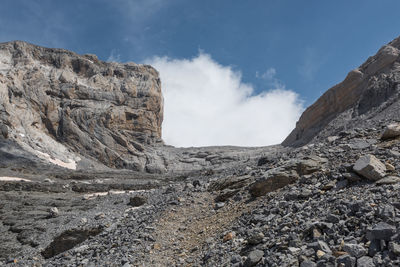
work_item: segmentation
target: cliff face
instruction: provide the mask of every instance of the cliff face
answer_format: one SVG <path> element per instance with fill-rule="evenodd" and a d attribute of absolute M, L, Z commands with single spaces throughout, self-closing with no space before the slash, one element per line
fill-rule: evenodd
<path fill-rule="evenodd" d="M 376 55 L 371 57 L 357 69 L 351 71 L 344 80 L 327 91 L 313 104 L 303 113 L 296 125 L 296 127 L 284 141 L 282 144 L 286 146 L 300 146 L 309 142 L 337 118 L 342 114 L 347 113 L 347 120 L 342 117 L 339 122 L 340 126 L 336 125 L 337 130 L 342 130 L 347 126 L 351 127 L 350 123 L 345 124 L 344 122 L 361 118 L 366 114 L 374 110 L 376 116 L 377 114 L 377 108 L 381 106 L 391 99 L 395 98 L 399 92 L 400 74 L 400 37 L 381 48 Z M 336 126 L 329 125 L 334 129 Z M 391 112 L 391 116 L 396 115 Z M 335 133 L 332 129 L 331 134 Z"/>
<path fill-rule="evenodd" d="M 109 167 L 120 167 L 138 170 L 143 170 L 147 160 L 146 155 L 147 147 L 161 141 L 161 125 L 163 118 L 163 101 L 160 81 L 157 71 L 150 66 L 131 63 L 124 64 L 103 62 L 93 55 L 79 55 L 65 50 L 45 48 L 18 41 L 0 44 L 0 120 L 8 133 L 8 137 L 26 150 L 49 160 L 59 160 L 63 164 L 71 164 L 71 168 L 75 168 L 77 163 L 84 157 L 99 161 Z"/>

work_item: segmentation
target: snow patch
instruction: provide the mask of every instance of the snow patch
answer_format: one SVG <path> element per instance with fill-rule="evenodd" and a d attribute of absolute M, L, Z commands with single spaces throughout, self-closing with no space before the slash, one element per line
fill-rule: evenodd
<path fill-rule="evenodd" d="M 75 161 L 71 159 L 68 159 L 68 162 L 65 162 L 61 160 L 56 158 L 54 159 L 50 157 L 51 156 L 46 153 L 45 153 L 35 150 L 40 158 L 47 160 L 52 163 L 61 167 L 69 169 L 76 170 L 77 165 Z"/>
<path fill-rule="evenodd" d="M 97 197 L 100 196 L 112 195 L 123 194 L 130 194 L 142 192 L 144 192 L 147 190 L 131 190 L 127 191 L 111 190 L 107 192 L 98 192 L 87 194 L 85 194 L 83 198 L 86 200 L 92 199 Z"/>
<path fill-rule="evenodd" d="M 31 180 L 17 177 L 13 177 L 3 176 L 4 177 L 0 177 L 0 181 L 18 181 L 31 182 Z"/>

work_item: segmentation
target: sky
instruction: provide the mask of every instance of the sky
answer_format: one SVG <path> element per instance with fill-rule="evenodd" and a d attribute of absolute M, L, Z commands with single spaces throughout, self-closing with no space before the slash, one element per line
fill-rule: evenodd
<path fill-rule="evenodd" d="M 329 88 L 343 80 L 348 72 L 360 65 L 383 45 L 400 35 L 400 20 L 398 16 L 400 0 L 338 0 L 334 1 L 314 0 L 303 1 L 289 0 L 118 0 L 111 1 L 103 0 L 2 0 L 0 10 L 0 41 L 21 40 L 44 46 L 68 49 L 81 54 L 95 54 L 102 60 L 108 61 L 145 63 L 153 65 L 160 73 L 165 101 L 163 136 L 166 143 L 177 146 L 229 145 L 259 146 L 279 143 L 290 133 L 304 108 L 310 105 Z"/>

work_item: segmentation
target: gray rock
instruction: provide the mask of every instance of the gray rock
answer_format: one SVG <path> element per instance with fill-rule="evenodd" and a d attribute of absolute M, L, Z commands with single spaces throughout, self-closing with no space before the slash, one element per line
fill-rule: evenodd
<path fill-rule="evenodd" d="M 398 256 L 400 255 L 400 244 L 395 242 L 389 242 L 389 251 L 390 251 L 394 254 Z"/>
<path fill-rule="evenodd" d="M 300 264 L 300 267 L 316 267 L 317 265 L 315 262 L 308 260 L 304 261 Z"/>
<path fill-rule="evenodd" d="M 370 257 L 374 257 L 376 253 L 378 253 L 381 249 L 380 242 L 381 241 L 376 239 L 371 241 L 368 249 L 368 254 Z"/>
<path fill-rule="evenodd" d="M 375 156 L 371 155 L 366 155 L 364 156 L 363 156 L 358 159 L 353 167 L 354 171 L 356 172 L 367 179 L 375 181 L 383 178 L 385 175 L 386 168 L 384 164 L 378 160 Z"/>
<path fill-rule="evenodd" d="M 377 185 L 384 185 L 391 184 L 395 184 L 400 182 L 400 177 L 396 176 L 388 176 L 386 177 L 385 177 L 377 181 L 376 182 Z"/>
<path fill-rule="evenodd" d="M 380 222 L 371 229 L 368 230 L 366 236 L 368 240 L 382 240 L 389 241 L 391 238 L 396 232 L 396 227 L 388 224 L 384 222 Z"/>
<path fill-rule="evenodd" d="M 251 251 L 248 255 L 246 261 L 244 263 L 244 267 L 248 267 L 255 266 L 262 258 L 264 254 L 264 252 L 260 250 L 254 249 L 256 250 Z"/>
<path fill-rule="evenodd" d="M 147 203 L 147 198 L 143 196 L 133 196 L 135 197 L 131 197 L 129 203 L 127 204 L 133 207 L 138 207 L 143 205 Z"/>
<path fill-rule="evenodd" d="M 247 240 L 248 244 L 252 245 L 256 245 L 262 242 L 264 237 L 264 234 L 261 232 L 255 231 L 257 232 L 252 233 Z"/>
<path fill-rule="evenodd" d="M 384 140 L 395 138 L 399 136 L 400 136 L 400 124 L 396 123 L 394 123 L 389 125 L 388 125 L 384 130 L 382 134 L 381 139 Z"/>
<path fill-rule="evenodd" d="M 333 223 L 338 223 L 340 221 L 340 217 L 336 215 L 332 214 L 327 215 L 327 218 L 326 218 L 328 222 Z"/>
<path fill-rule="evenodd" d="M 293 171 L 289 172 L 283 172 L 279 171 L 277 172 L 272 172 L 267 175 L 267 177 L 260 179 L 253 184 L 251 186 L 249 191 L 252 196 L 254 197 L 258 197 L 274 191 L 290 184 L 294 183 L 299 177 L 296 172 Z"/>
<path fill-rule="evenodd" d="M 306 175 L 311 174 L 321 169 L 323 164 L 327 162 L 327 160 L 319 157 L 314 157 L 316 156 L 306 159 L 298 161 L 297 168 L 296 172 L 297 171 L 299 175 Z"/>
<path fill-rule="evenodd" d="M 351 255 L 343 255 L 337 258 L 337 263 L 339 267 L 355 267 L 357 259 L 354 257 L 349 256 Z"/>
<path fill-rule="evenodd" d="M 310 248 L 313 248 L 315 251 L 320 250 L 326 253 L 332 253 L 332 252 L 328 244 L 325 242 L 321 240 L 318 240 L 318 241 L 311 243 L 310 242 L 307 246 Z"/>
<path fill-rule="evenodd" d="M 357 260 L 357 266 L 368 267 L 375 267 L 375 265 L 372 258 L 371 258 L 367 256 L 364 256 L 358 259 Z"/>
<path fill-rule="evenodd" d="M 49 213 L 50 217 L 58 217 L 59 215 L 59 211 L 57 207 L 53 207 L 49 209 Z"/>
<path fill-rule="evenodd" d="M 357 258 L 359 258 L 363 256 L 367 255 L 367 249 L 363 247 L 364 246 L 358 244 L 354 244 L 346 243 L 345 245 L 344 243 L 343 250 L 346 251 L 351 256 Z"/>

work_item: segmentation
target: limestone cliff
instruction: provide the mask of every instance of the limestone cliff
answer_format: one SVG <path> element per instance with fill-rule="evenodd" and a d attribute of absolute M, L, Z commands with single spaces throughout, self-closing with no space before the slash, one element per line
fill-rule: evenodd
<path fill-rule="evenodd" d="M 131 63 L 122 64 L 101 61 L 95 55 L 80 55 L 66 50 L 45 48 L 19 41 L 0 44 L 0 120 L 8 133 L 9 139 L 19 144 L 23 149 L 43 158 L 74 168 L 85 158 L 100 162 L 109 167 L 120 167 L 143 171 L 148 160 L 146 153 L 148 146 L 161 141 L 161 126 L 163 118 L 163 100 L 158 72 L 150 66 Z"/>
<path fill-rule="evenodd" d="M 370 119 L 392 104 L 386 101 L 395 98 L 399 94 L 400 74 L 400 37 L 381 48 L 376 55 L 371 57 L 357 69 L 351 71 L 344 80 L 327 91 L 313 104 L 302 114 L 294 129 L 282 144 L 286 146 L 300 146 L 307 143 L 329 126 L 331 130 L 328 134 L 334 133 L 334 130 L 342 130 L 348 127 L 352 127 L 350 120 L 354 124 L 357 118 L 358 123 L 366 119 Z M 394 112 L 389 112 L 391 117 L 399 115 Z M 386 102 L 386 106 L 378 110 L 376 109 Z M 372 116 L 365 116 L 368 112 L 373 112 Z"/>

